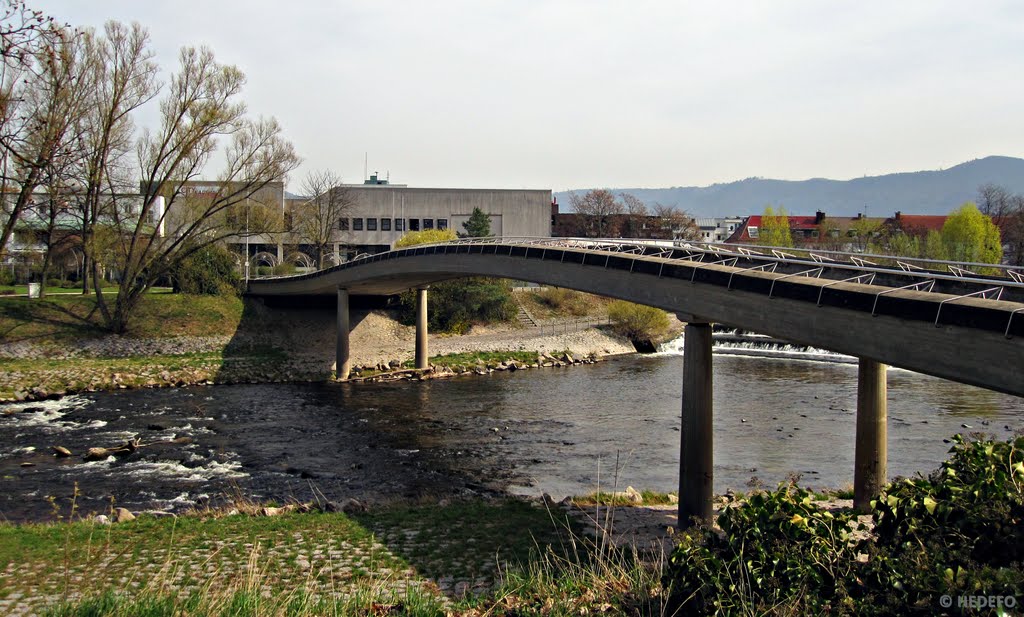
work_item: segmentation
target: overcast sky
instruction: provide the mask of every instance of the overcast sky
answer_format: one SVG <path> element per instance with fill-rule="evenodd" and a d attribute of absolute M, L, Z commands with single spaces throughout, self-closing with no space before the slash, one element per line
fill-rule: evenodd
<path fill-rule="evenodd" d="M 307 170 L 329 168 L 356 183 L 362 179 L 365 153 L 373 170 L 411 186 L 562 189 L 691 186 L 758 176 L 796 180 L 812 177 L 844 178 L 946 167 L 992 154 L 1024 156 L 1024 3 L 1019 1 L 867 0 L 702 1 L 508 0 L 313 1 L 221 0 L 49 0 L 28 3 L 74 25 L 99 27 L 108 19 L 139 22 L 149 29 L 159 63 L 168 72 L 175 67 L 180 46 L 209 45 L 220 61 L 238 65 L 249 78 L 243 96 L 252 114 L 276 116 L 305 162 L 289 181 L 293 191 Z"/>

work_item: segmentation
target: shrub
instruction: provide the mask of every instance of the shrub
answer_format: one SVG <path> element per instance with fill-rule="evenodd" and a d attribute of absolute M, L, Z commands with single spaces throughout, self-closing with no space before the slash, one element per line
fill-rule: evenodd
<path fill-rule="evenodd" d="M 0 270 L 0 285 L 8 286 L 15 284 L 15 276 L 13 272 L 9 269 L 4 268 Z"/>
<path fill-rule="evenodd" d="M 933 614 L 941 612 L 940 597 L 987 596 L 1022 597 L 1024 587 L 1024 436 L 1004 441 L 967 441 L 956 435 L 950 459 L 928 478 L 899 479 L 889 484 L 872 504 L 873 534 L 853 543 L 851 538 L 852 512 L 833 514 L 816 507 L 809 492 L 790 484 L 770 493 L 756 493 L 743 503 L 725 508 L 717 519 L 721 532 L 702 527 L 687 533 L 673 552 L 663 583 L 672 589 L 672 601 L 682 614 L 755 614 L 780 612 L 790 614 Z M 858 554 L 867 554 L 867 562 L 855 559 Z"/>
<path fill-rule="evenodd" d="M 292 263 L 282 263 L 270 269 L 270 273 L 277 276 L 291 275 L 296 273 L 296 265 Z"/>
<path fill-rule="evenodd" d="M 556 311 L 563 311 L 575 316 L 580 316 L 588 314 L 590 306 L 587 295 L 577 291 L 568 289 L 553 287 L 549 287 L 537 293 L 537 297 L 538 301 Z"/>
<path fill-rule="evenodd" d="M 865 542 L 861 550 L 870 556 L 862 577 L 864 584 L 861 594 L 865 602 L 880 614 L 902 607 L 934 608 L 935 599 L 941 595 L 1014 595 L 1020 598 L 1024 592 L 1024 436 L 1005 441 L 966 440 L 958 434 L 953 440 L 950 459 L 927 478 L 919 477 L 894 481 L 872 502 L 875 542 Z"/>
<path fill-rule="evenodd" d="M 428 320 L 431 331 L 461 334 L 466 332 L 471 325 L 499 321 L 508 321 L 514 318 L 517 312 L 517 306 L 511 295 L 510 286 L 502 279 L 473 278 L 437 283 L 430 286 L 428 298 Z M 416 299 L 416 290 L 401 293 L 399 303 L 399 319 L 408 324 L 415 323 Z"/>
<path fill-rule="evenodd" d="M 239 293 L 240 281 L 236 271 L 234 255 L 224 248 L 216 245 L 211 245 L 198 250 L 179 262 L 171 271 L 174 292 L 203 295 L 230 295 Z"/>
<path fill-rule="evenodd" d="M 608 304 L 608 315 L 615 332 L 631 340 L 652 343 L 666 334 L 670 326 L 668 315 L 665 311 L 652 307 L 619 300 Z"/>
<path fill-rule="evenodd" d="M 848 524 L 851 515 L 836 516 L 815 506 L 811 493 L 792 484 L 783 484 L 774 492 L 756 493 L 741 505 L 725 508 L 717 519 L 722 533 L 705 528 L 686 534 L 671 556 L 666 583 L 672 585 L 673 599 L 689 614 L 760 614 L 800 602 L 803 612 L 817 614 L 836 611 L 840 606 L 849 605 L 845 584 L 854 559 L 847 545 L 850 535 Z"/>
<path fill-rule="evenodd" d="M 427 244 L 445 242 L 451 241 L 457 238 L 455 231 L 450 229 L 441 230 L 437 229 L 430 229 L 420 231 L 410 232 L 402 236 L 394 245 L 395 249 L 423 244 Z"/>

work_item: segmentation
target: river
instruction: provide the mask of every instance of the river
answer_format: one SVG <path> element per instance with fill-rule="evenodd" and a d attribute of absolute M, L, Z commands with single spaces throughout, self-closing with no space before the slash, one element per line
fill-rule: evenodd
<path fill-rule="evenodd" d="M 237 385 L 111 392 L 67 397 L 58 401 L 0 406 L 0 518 L 16 521 L 68 516 L 73 495 L 78 513 L 105 511 L 111 504 L 136 509 L 178 510 L 219 504 L 231 496 L 270 501 L 356 498 L 370 503 L 506 492 L 560 497 L 628 486 L 668 491 L 678 487 L 682 356 L 674 349 L 666 353 L 617 357 L 594 365 L 511 372 L 424 382 Z M 818 488 L 847 486 L 852 483 L 857 365 L 824 361 L 812 352 L 807 360 L 715 355 L 715 491 L 745 490 L 752 480 L 770 487 L 797 472 L 803 485 Z M 1024 428 L 1024 400 L 892 368 L 888 374 L 889 416 L 889 475 L 929 473 L 945 458 L 953 433 L 978 431 L 1004 438 Z M 129 456 L 86 463 L 80 456 L 90 446 L 111 446 L 138 436 L 144 446 Z M 71 449 L 76 456 L 57 459 L 49 449 L 57 444 Z"/>

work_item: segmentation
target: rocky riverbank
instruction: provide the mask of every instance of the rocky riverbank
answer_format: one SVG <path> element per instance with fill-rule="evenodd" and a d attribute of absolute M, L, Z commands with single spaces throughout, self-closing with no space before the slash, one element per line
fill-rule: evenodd
<path fill-rule="evenodd" d="M 0 343 L 0 361 L 5 365 L 0 377 L 0 401 L 42 400 L 72 393 L 119 389 L 243 383 L 320 381 L 332 378 L 334 366 L 333 312 L 329 311 L 277 311 L 263 307 L 254 327 L 242 328 L 233 336 L 181 336 L 157 338 L 106 336 L 61 342 L 21 341 Z M 572 364 L 635 351 L 629 342 L 605 330 L 567 322 L 562 333 L 552 334 L 550 328 L 516 328 L 509 326 L 478 328 L 463 336 L 430 336 L 429 345 L 432 357 L 484 352 L 509 352 L 509 357 L 486 363 L 456 366 L 441 364 L 415 375 L 419 378 L 525 368 Z M 386 311 L 373 311 L 354 315 L 350 354 L 360 377 L 375 372 L 391 372 L 414 355 L 414 329 L 396 322 Z M 522 351 L 537 355 L 530 361 L 523 361 Z"/>

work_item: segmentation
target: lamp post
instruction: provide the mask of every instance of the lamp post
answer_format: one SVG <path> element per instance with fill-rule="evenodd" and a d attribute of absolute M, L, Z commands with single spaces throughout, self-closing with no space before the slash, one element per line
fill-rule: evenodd
<path fill-rule="evenodd" d="M 249 244 L 249 199 L 247 196 L 245 203 L 246 226 L 245 233 L 245 247 L 244 270 L 244 278 L 247 286 L 249 281 L 250 267 Z"/>

